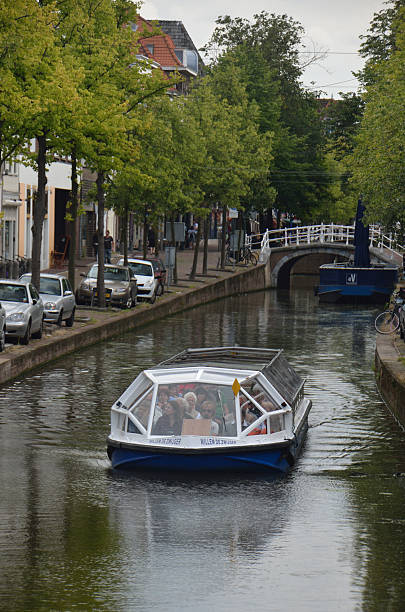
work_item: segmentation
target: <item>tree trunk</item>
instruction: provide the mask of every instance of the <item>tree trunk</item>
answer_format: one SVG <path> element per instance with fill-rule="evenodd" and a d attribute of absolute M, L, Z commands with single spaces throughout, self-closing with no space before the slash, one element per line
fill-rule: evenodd
<path fill-rule="evenodd" d="M 177 269 L 177 253 L 176 249 L 175 232 L 174 221 L 174 217 L 171 217 L 170 221 L 171 225 L 171 234 L 172 238 L 171 242 L 171 246 L 175 247 L 175 256 L 174 260 L 173 277 L 173 284 L 177 284 L 178 280 Z"/>
<path fill-rule="evenodd" d="M 208 250 L 209 228 L 209 217 L 205 217 L 204 222 L 204 236 L 203 257 L 202 274 L 207 276 L 208 266 Z"/>
<path fill-rule="evenodd" d="M 159 246 L 159 226 L 158 222 L 155 222 L 153 226 L 153 229 L 155 237 L 155 256 L 157 257 L 159 254 L 160 249 Z"/>
<path fill-rule="evenodd" d="M 105 301 L 104 264 L 104 207 L 105 203 L 104 186 L 104 172 L 98 172 L 96 182 L 97 191 L 98 213 L 98 272 L 97 281 L 98 303 L 100 307 L 105 307 Z"/>
<path fill-rule="evenodd" d="M 124 265 L 127 266 L 128 264 L 128 223 L 129 215 L 128 206 L 127 202 L 124 206 L 123 224 L 122 231 L 123 254 L 124 256 Z"/>
<path fill-rule="evenodd" d="M 197 265 L 198 260 L 199 246 L 201 235 L 201 219 L 198 219 L 198 227 L 196 236 L 195 241 L 193 258 L 193 262 L 191 271 L 189 276 L 190 280 L 194 279 L 196 275 Z"/>
<path fill-rule="evenodd" d="M 38 153 L 37 157 L 38 173 L 38 187 L 36 197 L 33 203 L 33 220 L 32 233 L 33 237 L 32 244 L 32 283 L 39 292 L 40 282 L 41 253 L 43 226 L 45 215 L 47 211 L 46 188 L 47 181 L 46 174 L 46 153 L 47 149 L 46 134 L 37 137 L 38 143 Z"/>
<path fill-rule="evenodd" d="M 78 209 L 78 191 L 77 168 L 77 161 L 76 150 L 74 146 L 71 155 L 72 161 L 71 184 L 71 195 L 72 201 L 70 210 L 72 219 L 71 224 L 71 231 L 69 247 L 68 274 L 68 278 L 73 291 L 75 291 L 75 272 L 76 254 L 77 232 L 77 225 L 76 225 Z"/>
<path fill-rule="evenodd" d="M 226 226 L 227 224 L 227 208 L 225 205 L 222 210 L 222 231 L 221 252 L 221 259 L 220 268 L 223 269 L 225 268 L 225 261 L 226 241 L 226 236 L 227 230 Z"/>
<path fill-rule="evenodd" d="M 147 257 L 147 248 L 148 228 L 147 208 L 145 205 L 144 214 L 143 235 L 143 258 L 146 259 Z"/>

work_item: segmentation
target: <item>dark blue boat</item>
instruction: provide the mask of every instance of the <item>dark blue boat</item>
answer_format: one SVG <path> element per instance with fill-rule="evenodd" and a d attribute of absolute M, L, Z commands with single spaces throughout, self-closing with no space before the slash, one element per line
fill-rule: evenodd
<path fill-rule="evenodd" d="M 306 435 L 311 402 L 304 397 L 304 382 L 291 367 L 280 350 L 239 347 L 218 347 L 206 349 L 189 349 L 149 370 L 142 372 L 111 408 L 111 430 L 107 443 L 107 452 L 114 468 L 139 470 L 203 472 L 286 472 L 294 463 L 299 453 Z"/>
<path fill-rule="evenodd" d="M 320 281 L 317 291 L 320 302 L 386 302 L 392 292 L 398 279 L 398 267 L 381 264 L 370 264 L 369 245 L 369 226 L 364 226 L 362 221 L 365 207 L 359 199 L 356 216 L 354 239 L 355 249 L 354 263 L 343 263 L 325 264 L 319 267 Z"/>

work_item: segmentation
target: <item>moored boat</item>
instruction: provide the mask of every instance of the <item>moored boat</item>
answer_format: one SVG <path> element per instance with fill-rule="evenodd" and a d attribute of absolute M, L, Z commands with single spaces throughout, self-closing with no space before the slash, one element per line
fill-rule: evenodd
<path fill-rule="evenodd" d="M 107 452 L 114 468 L 192 471 L 268 471 L 285 472 L 294 464 L 305 438 L 311 401 L 304 396 L 304 382 L 287 361 L 282 350 L 240 347 L 216 347 L 204 349 L 188 349 L 141 373 L 114 404 L 111 410 L 111 430 L 107 440 Z"/>
<path fill-rule="evenodd" d="M 316 290 L 320 302 L 385 302 L 391 294 L 397 281 L 398 270 L 396 266 L 370 262 L 369 243 L 369 227 L 363 225 L 363 218 L 365 207 L 359 198 L 356 215 L 354 240 L 355 250 L 353 262 L 326 264 L 320 266 L 319 270 L 320 280 L 319 285 Z"/>

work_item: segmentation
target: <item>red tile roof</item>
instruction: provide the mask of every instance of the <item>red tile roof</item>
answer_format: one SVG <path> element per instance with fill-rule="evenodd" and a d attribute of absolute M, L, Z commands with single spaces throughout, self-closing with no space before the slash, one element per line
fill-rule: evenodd
<path fill-rule="evenodd" d="M 139 52 L 151 59 L 159 63 L 164 68 L 171 67 L 181 67 L 183 66 L 177 57 L 174 51 L 174 44 L 170 36 L 162 32 L 162 34 L 153 35 L 149 37 L 141 38 L 139 40 L 140 47 Z M 154 26 L 143 18 L 139 16 L 138 19 L 138 29 L 153 32 Z M 153 45 L 153 54 L 147 47 Z"/>

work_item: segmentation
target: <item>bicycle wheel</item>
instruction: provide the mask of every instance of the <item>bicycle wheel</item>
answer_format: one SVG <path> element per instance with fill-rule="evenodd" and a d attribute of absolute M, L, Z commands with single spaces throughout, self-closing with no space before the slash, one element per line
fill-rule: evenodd
<path fill-rule="evenodd" d="M 375 327 L 377 332 L 383 334 L 390 334 L 394 332 L 398 329 L 399 325 L 399 319 L 396 313 L 392 311 L 386 311 L 381 313 L 376 317 L 375 322 Z"/>
<path fill-rule="evenodd" d="M 252 251 L 249 251 L 248 254 L 248 262 L 254 265 L 257 265 L 258 261 L 258 257 L 257 254 Z"/>

